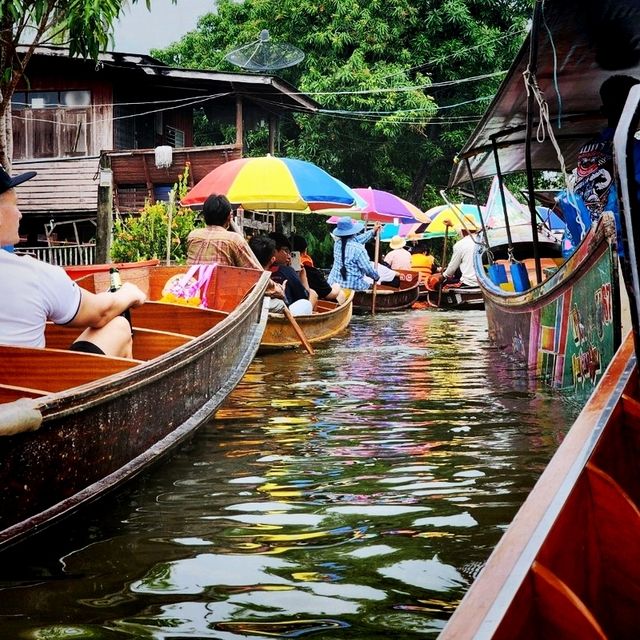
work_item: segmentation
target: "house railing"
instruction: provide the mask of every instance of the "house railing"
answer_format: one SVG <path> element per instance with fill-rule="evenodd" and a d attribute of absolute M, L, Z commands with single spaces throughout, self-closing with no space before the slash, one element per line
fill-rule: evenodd
<path fill-rule="evenodd" d="M 19 247 L 15 249 L 16 253 L 22 255 L 31 255 L 36 258 L 48 263 L 60 266 L 85 265 L 94 264 L 96 252 L 95 244 L 84 244 L 74 245 L 62 245 L 42 247 Z"/>

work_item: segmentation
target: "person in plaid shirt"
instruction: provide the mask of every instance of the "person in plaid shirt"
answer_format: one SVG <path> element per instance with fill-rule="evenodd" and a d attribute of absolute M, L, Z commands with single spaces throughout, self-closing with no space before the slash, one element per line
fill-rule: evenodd
<path fill-rule="evenodd" d="M 364 229 L 364 224 L 353 220 L 349 217 L 341 217 L 338 222 L 333 234 L 336 238 L 334 246 L 334 262 L 327 281 L 331 284 L 337 283 L 343 288 L 359 291 L 367 290 L 370 286 L 364 277 L 368 276 L 376 282 L 380 277 L 370 261 L 364 245 L 380 230 L 380 226 L 377 222 L 374 229 L 360 235 L 356 235 Z"/>
<path fill-rule="evenodd" d="M 231 224 L 232 206 L 224 195 L 213 194 L 208 197 L 203 206 L 203 216 L 207 227 L 195 229 L 189 233 L 187 240 L 187 264 L 209 264 L 216 263 L 220 265 L 251 268 L 262 270 L 262 267 L 250 248 L 247 242 L 241 234 L 228 230 Z"/>

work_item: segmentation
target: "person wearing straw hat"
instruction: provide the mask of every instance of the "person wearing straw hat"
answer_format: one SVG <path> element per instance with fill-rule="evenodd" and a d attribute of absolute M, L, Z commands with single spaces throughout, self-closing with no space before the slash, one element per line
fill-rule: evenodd
<path fill-rule="evenodd" d="M 370 287 L 364 276 L 368 276 L 374 281 L 378 281 L 380 277 L 369 260 L 364 244 L 379 232 L 380 226 L 377 222 L 373 229 L 362 234 L 364 227 L 363 222 L 357 222 L 350 217 L 344 216 L 339 219 L 333 234 L 336 238 L 334 246 L 334 262 L 327 280 L 331 284 L 337 283 L 344 289 L 350 289 L 356 291 L 364 291 Z"/>
<path fill-rule="evenodd" d="M 127 281 L 115 292 L 92 293 L 79 287 L 62 268 L 27 256 L 0 250 L 0 271 L 3 276 L 0 280 L 0 343 L 8 345 L 40 348 L 45 346 L 45 327 L 47 321 L 84 330 L 71 346 L 70 350 L 122 357 L 132 357 L 132 332 L 128 320 L 121 315 L 126 309 L 145 303 L 146 295 L 135 285 Z M 22 216 L 17 204 L 16 187 L 35 176 L 36 172 L 28 172 L 12 177 L 0 167 L 0 245 L 15 245 L 19 240 L 19 222 Z"/>
<path fill-rule="evenodd" d="M 384 261 L 394 270 L 407 270 L 411 269 L 411 254 L 405 247 L 406 243 L 405 239 L 397 235 L 394 235 L 389 242 L 390 251 L 384 256 Z"/>

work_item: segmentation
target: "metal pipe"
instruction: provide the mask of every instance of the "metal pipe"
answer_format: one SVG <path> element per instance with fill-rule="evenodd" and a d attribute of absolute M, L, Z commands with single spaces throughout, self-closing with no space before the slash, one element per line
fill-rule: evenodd
<path fill-rule="evenodd" d="M 477 208 L 483 232 L 486 248 L 487 246 L 487 256 L 489 264 L 493 264 L 493 256 L 490 249 L 489 239 L 484 219 L 482 213 L 477 191 L 470 164 L 469 159 L 465 157 L 465 161 L 471 184 L 474 198 Z"/>
<path fill-rule="evenodd" d="M 525 157 L 527 181 L 527 187 L 529 194 L 528 203 L 530 212 L 533 249 L 537 282 L 542 283 L 542 273 L 537 228 L 537 219 L 534 194 L 534 179 L 531 158 L 531 139 L 533 127 L 534 94 L 530 86 L 527 92 L 527 105 L 525 147 Z M 536 0 L 534 11 L 531 35 L 527 79 L 527 83 L 536 83 L 536 79 L 538 48 L 538 36 L 541 19 L 543 0 Z"/>
<path fill-rule="evenodd" d="M 508 252 L 510 261 L 513 257 L 513 246 L 506 201 L 504 190 L 503 179 L 500 166 L 497 147 L 495 138 L 492 138 L 492 144 L 495 164 L 496 166 L 496 174 L 498 181 L 503 209 L 508 245 Z"/>

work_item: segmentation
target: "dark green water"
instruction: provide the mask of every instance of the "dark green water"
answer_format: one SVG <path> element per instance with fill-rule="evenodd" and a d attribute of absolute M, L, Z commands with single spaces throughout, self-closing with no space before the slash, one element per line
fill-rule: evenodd
<path fill-rule="evenodd" d="M 215 638 L 221 640 L 306 637 L 320 639 L 436 638 L 576 416 L 577 408 L 558 395 L 536 389 L 488 344 L 484 312 L 447 313 L 426 310 L 355 319 L 347 335 L 317 350 L 315 357 L 296 351 L 259 357 L 213 422 L 174 457 L 112 497 L 0 557 L 0 639 L 154 639 Z"/>

